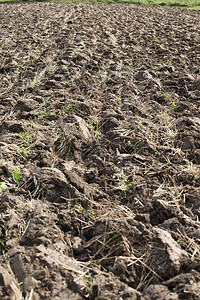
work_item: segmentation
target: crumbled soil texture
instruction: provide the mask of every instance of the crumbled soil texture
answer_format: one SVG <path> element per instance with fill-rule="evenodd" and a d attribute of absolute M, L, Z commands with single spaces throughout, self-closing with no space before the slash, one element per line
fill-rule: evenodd
<path fill-rule="evenodd" d="M 0 214 L 0 299 L 94 299 L 98 300 L 137 299 L 200 299 L 200 78 L 199 12 L 175 8 L 166 8 L 131 5 L 29 3 L 25 4 L 0 4 Z"/>

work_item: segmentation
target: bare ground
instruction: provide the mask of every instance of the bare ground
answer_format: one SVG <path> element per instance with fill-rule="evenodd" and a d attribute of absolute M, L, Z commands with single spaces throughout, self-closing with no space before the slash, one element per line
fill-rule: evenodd
<path fill-rule="evenodd" d="M 200 74 L 199 11 L 130 5 L 112 5 L 34 3 L 30 4 L 0 4 L 0 224 L 0 299 L 94 299 L 98 300 L 145 299 L 200 299 Z"/>

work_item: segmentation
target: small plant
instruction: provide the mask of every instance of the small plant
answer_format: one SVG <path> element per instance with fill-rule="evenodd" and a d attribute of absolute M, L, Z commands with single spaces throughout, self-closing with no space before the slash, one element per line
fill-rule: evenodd
<path fill-rule="evenodd" d="M 22 179 L 22 175 L 20 169 L 20 167 L 16 167 L 18 168 L 14 168 L 16 169 L 14 170 L 9 171 L 12 173 L 14 182 L 15 182 L 17 186 L 19 186 Z"/>
<path fill-rule="evenodd" d="M 176 103 L 174 101 L 171 103 L 171 107 L 174 108 L 176 107 Z"/>
<path fill-rule="evenodd" d="M 109 79 L 107 71 L 104 72 L 100 74 L 101 80 L 102 83 L 106 83 L 108 80 Z"/>
<path fill-rule="evenodd" d="M 7 226 L 1 226 L 1 229 L 0 242 L 1 249 L 4 251 L 6 247 L 6 243 L 8 239 L 8 235 L 9 229 Z"/>
<path fill-rule="evenodd" d="M 48 102 L 44 99 L 43 100 L 41 111 L 38 117 L 38 119 L 48 119 L 50 115 L 50 112 L 48 110 L 48 106 L 49 106 Z"/>
<path fill-rule="evenodd" d="M 5 249 L 5 241 L 4 243 L 2 239 L 0 239 L 0 243 L 3 248 Z"/>
<path fill-rule="evenodd" d="M 93 124 L 88 124 L 87 126 L 90 130 L 92 136 L 96 138 L 98 138 L 102 135 L 101 134 L 100 130 L 98 130 L 98 124 L 92 125 Z M 97 130 L 96 128 L 97 126 Z"/>
<path fill-rule="evenodd" d="M 167 163 L 171 164 L 171 163 L 170 159 L 168 155 L 164 155 L 163 153 L 163 157 Z"/>
<path fill-rule="evenodd" d="M 172 117 L 168 114 L 168 110 L 167 110 L 164 112 L 160 113 L 159 117 L 160 119 L 160 123 L 161 123 L 167 126 L 170 126 L 172 121 Z"/>
<path fill-rule="evenodd" d="M 81 205 L 82 204 L 76 204 L 72 207 L 67 209 L 69 210 L 68 211 L 76 214 L 80 214 L 78 215 L 82 214 L 83 208 Z"/>
<path fill-rule="evenodd" d="M 178 229 L 179 240 L 178 238 L 177 243 L 181 244 L 185 249 L 191 258 L 193 259 L 197 258 L 199 261 L 200 257 L 200 247 L 198 241 L 188 236 L 185 231 L 181 232 L 178 228 L 177 231 Z"/>
<path fill-rule="evenodd" d="M 83 208 L 81 204 L 76 204 L 72 207 L 70 207 L 66 210 L 69 210 L 67 211 L 76 215 L 78 215 L 86 220 L 89 219 L 92 214 L 92 211 L 86 210 Z"/>
<path fill-rule="evenodd" d="M 86 284 L 86 287 L 90 289 L 90 287 L 91 289 L 93 285 L 94 285 L 92 276 L 90 275 L 84 275 L 83 278 Z"/>
<path fill-rule="evenodd" d="M 48 98 L 45 99 L 44 97 L 43 102 L 41 106 L 41 111 L 38 116 L 37 119 L 38 120 L 42 120 L 51 118 L 50 117 L 50 111 L 49 111 L 51 107 L 51 105 L 48 101 L 47 102 Z"/>
<path fill-rule="evenodd" d="M 196 165 L 191 162 L 192 161 L 187 160 L 187 166 L 184 170 L 183 168 L 183 171 L 190 176 L 190 183 L 193 183 L 194 184 L 198 182 L 200 178 L 200 170 Z"/>
<path fill-rule="evenodd" d="M 70 100 L 64 108 L 63 106 L 62 113 L 65 114 L 71 111 L 75 111 L 80 114 L 82 115 L 83 114 L 79 108 L 77 106 L 76 102 L 73 100 L 71 100 L 71 102 Z"/>
<path fill-rule="evenodd" d="M 133 142 L 129 140 L 128 141 L 128 150 L 130 153 L 134 152 L 136 153 L 141 152 L 143 147 L 142 145 L 142 141 L 141 140 L 135 141 L 137 142 Z"/>
<path fill-rule="evenodd" d="M 78 204 L 74 206 L 74 212 L 77 212 L 78 214 L 82 214 L 81 213 L 83 209 L 81 205 L 79 204 Z"/>
<path fill-rule="evenodd" d="M 73 107 L 69 104 L 68 106 L 63 108 L 63 113 L 65 114 L 71 110 L 72 108 Z"/>
<path fill-rule="evenodd" d="M 133 181 L 132 183 L 131 179 L 127 178 L 128 177 L 124 175 L 123 177 L 122 175 L 122 181 L 123 183 L 121 187 L 122 187 L 122 190 L 129 191 L 133 189 Z"/>
<path fill-rule="evenodd" d="M 115 234 L 111 233 L 113 234 L 109 234 L 108 239 L 108 243 L 111 243 L 115 241 L 120 237 L 121 237 L 121 234 L 119 233 L 113 233 Z"/>
<path fill-rule="evenodd" d="M 40 113 L 39 118 L 40 119 L 49 119 L 50 115 L 50 111 L 49 113 L 46 108 Z"/>
<path fill-rule="evenodd" d="M 114 231 L 107 233 L 105 237 L 104 242 L 101 246 L 100 249 L 102 249 L 104 254 L 103 253 L 104 257 L 102 258 L 103 260 L 105 256 L 107 257 L 112 256 L 112 255 L 117 249 L 121 243 L 122 241 L 122 236 L 119 232 Z"/>
<path fill-rule="evenodd" d="M 63 112 L 64 114 L 74 109 L 75 107 L 76 109 L 76 104 L 72 102 L 70 102 L 67 106 L 63 108 Z"/>
<path fill-rule="evenodd" d="M 22 132 L 21 132 L 18 134 L 16 135 L 21 138 L 23 142 L 23 146 L 25 149 L 29 148 L 31 144 L 35 142 L 36 138 L 35 134 L 30 131 L 32 131 L 32 127 L 29 127 L 26 131 Z"/>
<path fill-rule="evenodd" d="M 5 47 L 6 49 L 7 45 L 4 41 L 0 41 L 0 48 L 4 49 Z"/>
<path fill-rule="evenodd" d="M 18 154 L 19 154 L 24 157 L 26 157 L 29 152 L 29 150 L 24 148 L 23 146 L 18 146 Z"/>
<path fill-rule="evenodd" d="M 95 133 L 95 137 L 99 137 L 101 134 L 98 130 L 94 130 L 96 131 L 93 133 Z"/>
<path fill-rule="evenodd" d="M 26 157 L 29 151 L 30 146 L 35 142 L 36 138 L 35 134 L 33 133 L 32 132 L 32 127 L 30 126 L 27 130 L 16 135 L 22 140 L 22 144 L 17 146 L 18 148 L 18 154 L 19 154 L 24 157 Z"/>
<path fill-rule="evenodd" d="M 119 104 L 121 104 L 121 97 L 117 96 L 116 98 L 116 102 Z"/>

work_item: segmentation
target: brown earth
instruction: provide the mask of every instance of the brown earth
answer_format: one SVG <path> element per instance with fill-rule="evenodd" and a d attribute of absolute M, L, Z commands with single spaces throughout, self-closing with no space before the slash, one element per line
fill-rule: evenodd
<path fill-rule="evenodd" d="M 98 300 L 137 299 L 200 299 L 200 70 L 199 12 L 180 9 L 126 5 L 33 3 L 29 4 L 0 4 L 0 216 L 0 299 L 94 299 Z"/>

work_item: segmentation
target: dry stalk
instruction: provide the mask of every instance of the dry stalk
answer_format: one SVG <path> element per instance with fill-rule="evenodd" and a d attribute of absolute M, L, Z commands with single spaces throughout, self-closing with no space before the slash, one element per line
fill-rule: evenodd
<path fill-rule="evenodd" d="M 186 250 L 193 260 L 195 258 L 199 260 L 200 260 L 200 245 L 196 243 L 196 241 L 188 236 L 184 230 L 183 234 L 179 229 L 177 229 L 179 233 L 180 239 L 178 241 L 179 243 L 183 243 L 186 247 Z M 200 242 L 200 240 L 197 241 Z"/>

